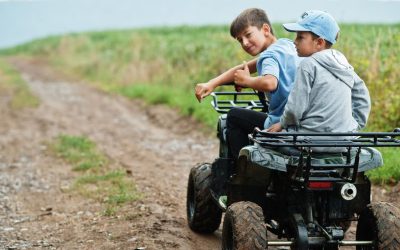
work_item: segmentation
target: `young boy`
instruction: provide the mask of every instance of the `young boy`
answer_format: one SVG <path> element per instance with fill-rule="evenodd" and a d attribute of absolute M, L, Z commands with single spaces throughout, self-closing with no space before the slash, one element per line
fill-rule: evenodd
<path fill-rule="evenodd" d="M 260 9 L 253 8 L 243 11 L 232 23 L 230 29 L 231 36 L 236 39 L 247 53 L 253 56 L 259 55 L 258 59 L 254 59 L 247 63 L 233 67 L 215 78 L 206 83 L 200 83 L 196 85 L 195 90 L 196 98 L 200 101 L 209 94 L 217 87 L 226 83 L 235 82 L 239 89 L 243 87 L 250 88 L 262 92 L 266 92 L 269 100 L 269 114 L 240 108 L 230 110 L 227 115 L 227 142 L 231 157 L 235 160 L 238 156 L 240 149 L 249 144 L 248 138 L 248 134 L 252 132 L 255 127 L 263 128 L 267 128 L 271 125 L 278 122 L 293 84 L 296 70 L 299 60 L 293 42 L 288 39 L 278 39 L 274 36 L 271 24 L 265 12 Z M 258 72 L 258 76 L 253 77 L 249 74 Z"/>
<path fill-rule="evenodd" d="M 284 28 L 290 32 L 296 32 L 295 45 L 299 56 L 306 57 L 300 64 L 297 70 L 295 84 L 290 94 L 279 124 L 272 125 L 268 131 L 275 132 L 282 130 L 304 132 L 352 132 L 357 131 L 365 127 L 370 111 L 370 98 L 368 90 L 364 82 L 356 73 L 343 54 L 336 50 L 330 49 L 337 39 L 339 31 L 339 27 L 331 15 L 323 11 L 314 10 L 303 13 L 299 22 L 284 24 Z"/>

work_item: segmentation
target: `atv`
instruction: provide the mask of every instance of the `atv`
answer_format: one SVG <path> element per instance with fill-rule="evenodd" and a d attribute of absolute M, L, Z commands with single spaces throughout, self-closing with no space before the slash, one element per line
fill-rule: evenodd
<path fill-rule="evenodd" d="M 265 110 L 266 103 L 259 100 L 254 92 L 213 92 L 212 107 L 221 114 L 218 120 L 217 135 L 220 142 L 219 157 L 212 163 L 203 163 L 191 168 L 187 190 L 187 216 L 189 227 L 194 231 L 200 233 L 212 233 L 219 228 L 223 213 L 225 213 L 222 231 L 222 249 L 268 249 L 268 247 L 280 247 L 284 249 L 337 249 L 341 246 L 354 246 L 358 249 L 400 249 L 400 210 L 390 203 L 380 202 L 371 202 L 371 183 L 365 173 L 383 165 L 382 155 L 374 147 L 400 147 L 400 128 L 391 132 L 337 133 L 267 133 L 256 128 L 249 136 L 249 146 L 242 148 L 235 165 L 228 155 L 225 133 L 226 127 L 226 113 L 232 108 L 248 108 L 256 110 Z M 345 240 L 345 234 L 353 220 L 357 222 L 356 240 Z M 338 153 L 324 153 L 323 148 L 337 148 Z"/>

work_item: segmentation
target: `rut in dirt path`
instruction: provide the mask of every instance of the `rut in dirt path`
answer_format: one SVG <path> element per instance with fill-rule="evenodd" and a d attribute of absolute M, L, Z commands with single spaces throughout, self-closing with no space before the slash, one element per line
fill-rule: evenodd
<path fill-rule="evenodd" d="M 134 249 L 139 246 L 148 249 L 218 249 L 220 244 L 220 231 L 210 236 L 202 236 L 192 233 L 187 226 L 185 206 L 187 177 L 191 166 L 198 162 L 211 161 L 217 154 L 217 141 L 196 131 L 199 127 L 195 122 L 179 116 L 176 112 L 164 107 L 148 107 L 137 101 L 130 101 L 118 96 L 113 96 L 80 84 L 73 84 L 43 77 L 43 72 L 50 70 L 44 67 L 22 61 L 15 62 L 34 94 L 40 98 L 41 102 L 39 108 L 17 112 L 6 112 L 0 124 L 1 137 L 0 142 L 1 191 L 0 203 L 2 207 L 0 221 L 0 246 L 17 249 L 22 248 L 101 249 Z M 115 167 L 123 167 L 132 173 L 132 179 L 144 197 L 140 200 L 123 206 L 115 217 L 106 217 L 101 214 L 101 204 L 95 201 L 86 200 L 64 191 L 63 187 L 72 185 L 75 175 L 65 163 L 48 153 L 45 143 L 51 141 L 60 134 L 79 136 L 86 136 L 95 142 L 98 148 L 111 159 Z M 53 211 L 42 216 L 48 210 Z"/>

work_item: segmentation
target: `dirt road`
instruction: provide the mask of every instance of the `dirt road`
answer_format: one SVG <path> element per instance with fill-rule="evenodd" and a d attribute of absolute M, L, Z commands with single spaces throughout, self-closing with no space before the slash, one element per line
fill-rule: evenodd
<path fill-rule="evenodd" d="M 201 249 L 219 249 L 221 234 L 220 230 L 209 236 L 198 235 L 190 231 L 186 222 L 185 202 L 187 175 L 192 165 L 204 161 L 212 161 L 217 154 L 217 140 L 201 132 L 201 127 L 195 122 L 179 116 L 176 112 L 161 106 L 149 108 L 139 101 L 129 101 L 121 97 L 107 94 L 83 84 L 69 82 L 42 63 L 18 59 L 12 61 L 23 76 L 34 94 L 40 98 L 41 103 L 38 108 L 19 111 L 10 111 L 2 101 L 0 108 L 1 113 L 0 128 L 0 249 Z M 108 217 L 101 214 L 104 208 L 102 204 L 67 191 L 76 177 L 70 166 L 50 153 L 47 144 L 60 134 L 87 136 L 96 143 L 100 150 L 112 160 L 112 166 L 125 168 L 132 173 L 131 178 L 144 197 L 140 200 L 124 205 L 118 211 L 116 216 Z M 391 192 L 387 192 L 383 189 L 374 189 L 379 198 L 398 202 L 397 194 L 400 185 Z"/>
<path fill-rule="evenodd" d="M 81 84 L 65 82 L 45 65 L 37 62 L 29 62 L 14 59 L 14 63 L 20 71 L 34 94 L 40 98 L 42 104 L 37 108 L 15 112 L 7 109 L 4 104 L 1 108 L 0 135 L 0 249 L 29 249 L 33 248 L 70 249 L 218 249 L 220 242 L 220 232 L 207 237 L 194 234 L 188 229 L 186 221 L 185 202 L 187 176 L 191 166 L 205 160 L 211 161 L 217 154 L 216 140 L 197 131 L 201 129 L 196 122 L 181 117 L 175 112 L 162 106 L 151 108 L 147 107 L 140 102 L 132 102 L 120 97 L 106 94 Z M 65 191 L 71 186 L 76 175 L 66 163 L 50 154 L 46 144 L 60 134 L 86 136 L 95 142 L 100 150 L 113 160 L 115 166 L 121 166 L 132 172 L 132 180 L 143 195 L 143 199 L 123 206 L 114 217 L 102 216 L 102 204 Z"/>

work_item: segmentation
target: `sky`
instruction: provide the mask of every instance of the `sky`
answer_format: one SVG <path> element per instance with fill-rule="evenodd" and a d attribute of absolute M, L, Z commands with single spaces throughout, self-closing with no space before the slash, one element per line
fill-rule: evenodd
<path fill-rule="evenodd" d="M 229 24 L 242 10 L 252 7 L 264 8 L 273 22 L 281 22 L 296 21 L 305 10 L 316 9 L 327 11 L 333 15 L 339 23 L 400 23 L 400 0 L 303 0 L 299 1 L 293 0 L 0 0 L 0 48 L 10 47 L 39 38 L 51 35 L 59 35 L 74 32 L 159 26 L 196 25 Z"/>

